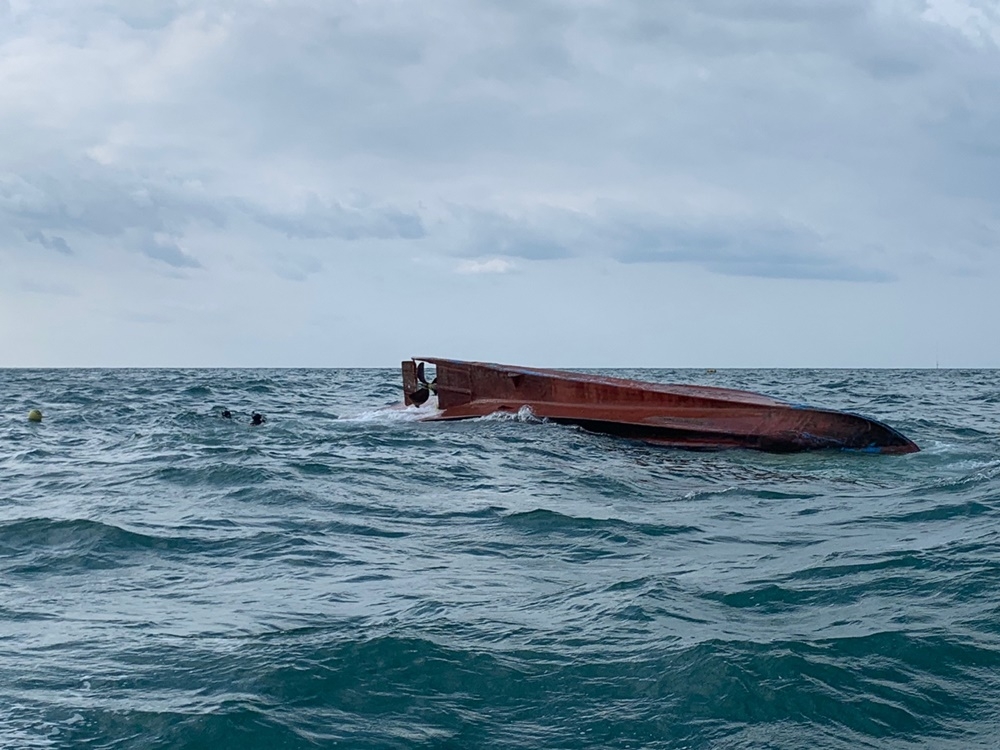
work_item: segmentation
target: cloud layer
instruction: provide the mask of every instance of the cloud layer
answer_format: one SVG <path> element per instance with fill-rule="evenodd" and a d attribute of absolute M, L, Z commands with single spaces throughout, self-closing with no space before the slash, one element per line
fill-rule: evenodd
<path fill-rule="evenodd" d="M 0 1 L 0 311 L 38 328 L 5 330 L 6 364 L 117 364 L 81 354 L 115 358 L 111 341 L 136 337 L 134 364 L 165 364 L 195 350 L 195 364 L 245 363 L 238 353 L 274 320 L 295 331 L 329 330 L 383 307 L 387 322 L 404 314 L 407 284 L 420 283 L 457 304 L 478 283 L 522 297 L 518 325 L 529 330 L 545 304 L 581 305 L 573 291 L 634 283 L 633 270 L 655 278 L 733 278 L 733 309 L 753 307 L 760 282 L 781 281 L 774 294 L 797 298 L 797 285 L 842 284 L 836 295 L 891 297 L 896 287 L 911 307 L 937 283 L 942 304 L 961 308 L 963 279 L 996 279 L 1000 214 L 1000 13 L 986 0 L 831 0 L 827 2 L 703 0 L 697 3 L 441 0 L 426 3 L 233 0 L 156 0 L 138 5 L 122 0 Z M 377 364 L 398 356 L 401 338 L 369 335 L 367 324 L 321 362 L 297 348 L 307 333 L 290 335 L 263 364 Z M 864 361 L 906 364 L 912 348 L 871 341 Z M 522 360 L 553 352 L 541 337 L 510 348 Z M 617 314 L 630 321 L 651 303 L 627 294 Z M 997 357 L 955 347 L 956 361 L 999 364 Z M 46 344 L 56 325 L 81 327 L 87 334 Z M 153 326 L 166 343 L 150 349 L 142 325 Z M 542 277 L 551 281 L 546 304 L 531 290 Z M 426 333 L 451 347 L 469 336 Z M 247 309 L 247 289 L 269 290 Z M 50 297 L 51 312 L 35 316 L 42 297 Z M 485 323 L 466 311 L 468 333 Z"/>

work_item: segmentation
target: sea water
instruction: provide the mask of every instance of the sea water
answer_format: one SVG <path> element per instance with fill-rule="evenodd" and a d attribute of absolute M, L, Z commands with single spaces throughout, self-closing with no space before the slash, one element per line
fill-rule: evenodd
<path fill-rule="evenodd" d="M 829 452 L 781 456 L 747 451 L 685 452 L 602 436 L 521 416 L 450 423 L 421 423 L 422 410 L 392 408 L 402 395 L 395 370 L 0 370 L 0 747 L 9 748 L 838 748 L 995 747 L 1000 741 L 1000 372 L 847 370 L 605 371 L 643 379 L 747 388 L 788 400 L 853 411 L 887 422 L 921 445 L 922 452 L 901 457 Z M 260 428 L 248 424 L 253 409 L 268 417 Z M 37 425 L 26 418 L 35 406 L 46 415 Z"/>

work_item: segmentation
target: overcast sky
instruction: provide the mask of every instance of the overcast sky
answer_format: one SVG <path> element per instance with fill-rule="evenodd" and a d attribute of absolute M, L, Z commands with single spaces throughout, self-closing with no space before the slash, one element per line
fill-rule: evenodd
<path fill-rule="evenodd" d="M 388 366 L 412 355 L 480 359 L 535 366 L 860 367 L 1000 366 L 1000 6 L 993 0 L 355 0 L 0 0 L 0 366 Z"/>

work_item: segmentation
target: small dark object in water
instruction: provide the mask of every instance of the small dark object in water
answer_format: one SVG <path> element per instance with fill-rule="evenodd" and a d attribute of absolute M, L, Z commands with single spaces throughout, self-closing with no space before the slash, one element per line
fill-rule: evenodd
<path fill-rule="evenodd" d="M 259 426 L 267 421 L 264 416 L 257 412 L 253 412 L 251 416 L 251 424 L 255 426 Z"/>
<path fill-rule="evenodd" d="M 224 409 L 221 413 L 220 417 L 227 419 L 231 419 L 232 417 L 230 410 L 226 409 Z"/>

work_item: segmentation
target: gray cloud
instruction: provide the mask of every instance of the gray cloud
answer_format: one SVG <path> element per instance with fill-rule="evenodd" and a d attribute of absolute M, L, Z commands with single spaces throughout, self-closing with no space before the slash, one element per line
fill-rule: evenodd
<path fill-rule="evenodd" d="M 150 0 L 54 0 L 48 3 L 0 2 L 0 143 L 0 262 L 41 278 L 58 266 L 103 280 L 127 273 L 142 302 L 156 299 L 168 265 L 186 284 L 170 283 L 169 302 L 198 309 L 207 283 L 221 308 L 243 304 L 226 282 L 260 283 L 275 276 L 298 282 L 299 296 L 273 297 L 283 312 L 341 297 L 328 291 L 342 283 L 389 304 L 406 296 L 405 281 L 385 281 L 418 258 L 422 268 L 459 269 L 455 284 L 528 285 L 554 265 L 593 273 L 707 275 L 738 290 L 776 278 L 804 288 L 816 280 L 890 282 L 899 293 L 948 279 L 996 278 L 1000 262 L 1000 16 L 986 0 L 795 0 L 579 3 L 571 0 L 432 0 L 428 3 L 231 0 Z"/>
<path fill-rule="evenodd" d="M 458 208 L 454 211 L 453 219 L 464 226 L 465 234 L 458 254 L 471 257 L 494 256 L 500 255 L 533 260 L 549 260 L 569 257 L 574 254 L 565 241 L 568 216 L 562 212 L 549 211 L 533 218 L 517 218 L 506 214 Z"/>
<path fill-rule="evenodd" d="M 142 254 L 152 259 L 160 261 L 175 268 L 202 268 L 201 262 L 184 252 L 175 241 L 169 239 L 155 238 L 145 238 L 139 242 L 139 249 Z"/>
<path fill-rule="evenodd" d="M 333 238 L 348 240 L 357 240 L 369 238 L 382 239 L 419 239 L 427 235 L 421 217 L 417 214 L 389 207 L 346 207 L 336 202 L 325 204 L 312 194 L 305 209 L 293 212 L 278 213 L 251 206 L 244 206 L 246 212 L 261 224 L 294 239 L 310 239 Z"/>
<path fill-rule="evenodd" d="M 738 211 L 762 223 L 779 211 L 801 226 L 854 227 L 845 245 L 890 247 L 890 234 L 905 234 L 905 246 L 941 253 L 927 242 L 950 235 L 982 206 L 1000 197 L 997 97 L 996 48 L 975 43 L 961 28 L 928 19 L 921 6 L 841 0 L 814 5 L 788 0 L 749 4 L 724 0 L 677 6 L 635 2 L 586 6 L 555 0 L 527 4 L 438 2 L 428 9 L 329 6 L 303 0 L 279 9 L 267 3 L 207 3 L 195 14 L 182 3 L 160 2 L 138 9 L 125 2 L 65 6 L 80 28 L 104 26 L 111 42 L 138 55 L 131 94 L 108 102 L 105 122 L 94 122 L 90 149 L 116 166 L 64 162 L 62 168 L 22 175 L 45 199 L 12 222 L 26 232 L 86 231 L 113 237 L 132 227 L 181 237 L 191 224 L 223 225 L 240 212 L 291 240 L 409 240 L 467 233 L 466 254 L 548 259 L 575 255 L 576 238 L 560 224 L 562 198 L 585 216 L 604 191 L 635 203 L 639 213 L 661 214 L 657 193 L 665 182 L 684 182 L 737 203 Z M 275 185 L 266 173 L 279 164 L 311 173 L 309 199 L 288 201 L 289 183 Z M 504 188 L 504 205 L 464 188 L 484 179 Z M 950 227 L 935 226 L 911 205 L 932 199 Z M 43 10 L 15 13 L 23 29 L 45 28 Z M 522 217 L 547 213 L 557 222 L 548 226 Z M 370 205 L 356 205 L 350 195 L 372 195 Z M 125 160 L 138 160 L 142 170 L 122 170 Z M 730 206 L 710 206 L 708 213 L 731 214 Z M 193 177 L 202 192 L 184 188 Z"/>
<path fill-rule="evenodd" d="M 302 256 L 298 257 L 282 255 L 275 259 L 275 273 L 280 277 L 286 280 L 300 282 L 306 281 L 309 277 L 322 271 L 322 265 L 319 260 L 312 256 Z"/>
<path fill-rule="evenodd" d="M 120 174 L 95 166 L 81 165 L 65 174 L 44 173 L 31 176 L 23 182 L 24 193 L 18 210 L 8 210 L 8 216 L 15 223 L 33 225 L 46 230 L 67 230 L 82 231 L 105 237 L 115 237 L 131 229 L 142 229 L 150 232 L 167 231 L 198 222 L 221 226 L 225 224 L 225 217 L 211 198 L 188 194 L 184 187 Z"/>
<path fill-rule="evenodd" d="M 895 279 L 893 274 L 851 259 L 849 254 L 832 252 L 828 247 L 829 243 L 811 229 L 778 221 L 766 222 L 726 217 L 716 217 L 708 221 L 693 222 L 689 221 L 673 222 L 657 218 L 635 219 L 611 227 L 604 231 L 619 249 L 617 257 L 624 262 L 649 262 L 692 263 L 722 274 L 771 278 L 885 282 Z"/>
<path fill-rule="evenodd" d="M 872 248 L 853 252 L 813 229 L 784 220 L 757 216 L 717 214 L 696 216 L 638 213 L 614 205 L 599 207 L 590 212 L 540 211 L 531 222 L 499 214 L 473 213 L 470 240 L 458 254 L 482 259 L 502 256 L 534 260 L 547 260 L 584 256 L 608 256 L 624 263 L 687 263 L 721 274 L 769 278 L 891 282 L 896 275 L 871 263 Z"/>
<path fill-rule="evenodd" d="M 26 240 L 67 255 L 74 254 L 65 236 L 109 238 L 119 241 L 124 249 L 134 249 L 151 258 L 175 267 L 200 267 L 197 261 L 180 250 L 176 243 L 158 238 L 162 233 L 180 236 L 193 224 L 205 224 L 216 227 L 224 226 L 225 217 L 213 199 L 193 194 L 181 186 L 136 177 L 92 164 L 64 166 L 61 171 L 34 172 L 18 175 L 0 175 L 0 220 L 6 227 L 20 230 Z"/>
<path fill-rule="evenodd" d="M 67 255 L 72 255 L 73 253 L 67 242 L 62 237 L 56 236 L 47 236 L 40 231 L 34 230 L 26 233 L 25 237 L 28 241 L 37 243 L 46 248 Z"/>

